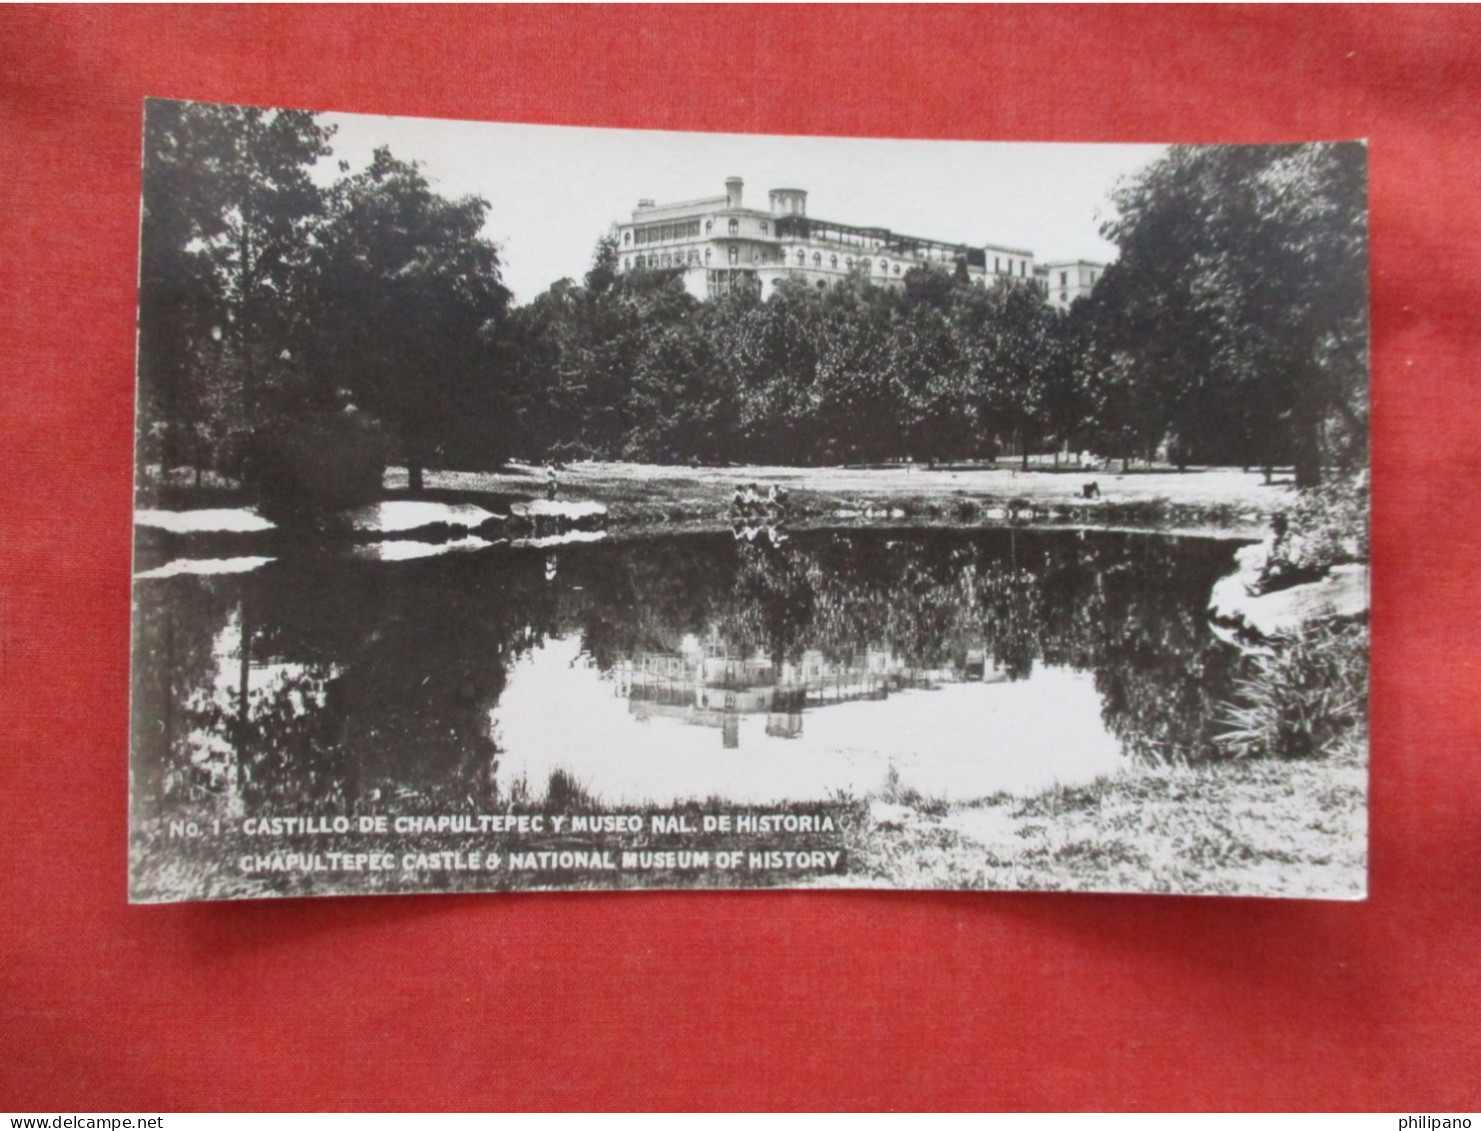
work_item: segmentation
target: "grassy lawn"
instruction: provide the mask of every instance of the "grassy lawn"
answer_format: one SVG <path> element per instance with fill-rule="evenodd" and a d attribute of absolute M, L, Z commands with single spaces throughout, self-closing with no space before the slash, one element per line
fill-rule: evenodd
<path fill-rule="evenodd" d="M 1307 761 L 1249 760 L 1199 766 L 1134 769 L 1080 788 L 1056 788 L 1027 798 L 1002 795 L 962 806 L 933 802 L 897 788 L 868 801 L 868 820 L 850 831 L 850 884 L 873 883 L 888 887 L 1222 894 L 1293 897 L 1362 898 L 1366 890 L 1366 755 L 1350 748 L 1327 759 Z"/>

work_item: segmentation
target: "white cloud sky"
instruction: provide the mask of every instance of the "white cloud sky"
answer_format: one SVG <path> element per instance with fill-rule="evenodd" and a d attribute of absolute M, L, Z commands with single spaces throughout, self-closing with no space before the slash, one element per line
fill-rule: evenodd
<path fill-rule="evenodd" d="M 1114 248 L 1099 237 L 1099 226 L 1110 214 L 1108 194 L 1118 179 L 1141 168 L 1163 151 L 1147 145 L 1001 143 L 717 134 L 591 129 L 326 113 L 323 120 L 336 126 L 335 156 L 359 169 L 378 145 L 388 145 L 398 158 L 419 160 L 437 191 L 449 196 L 480 195 L 492 204 L 486 234 L 502 246 L 505 280 L 522 304 L 563 276 L 579 279 L 587 270 L 596 241 L 615 221 L 628 219 L 639 198 L 653 198 L 660 203 L 722 194 L 727 175 L 744 178 L 746 206 L 765 208 L 770 187 L 808 189 L 808 214 L 844 223 L 887 227 L 907 234 L 953 242 L 1008 245 L 1032 250 L 1040 261 L 1081 257 L 1104 261 L 1114 257 Z"/>

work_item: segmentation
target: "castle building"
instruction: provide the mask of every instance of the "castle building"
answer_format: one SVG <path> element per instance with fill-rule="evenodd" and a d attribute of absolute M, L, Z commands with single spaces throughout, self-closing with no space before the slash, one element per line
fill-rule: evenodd
<path fill-rule="evenodd" d="M 802 735 L 804 710 L 850 702 L 885 699 L 897 691 L 936 688 L 953 682 L 1005 683 L 1009 676 L 989 659 L 984 648 L 964 649 L 941 666 L 920 667 L 885 649 L 874 648 L 848 662 L 829 661 L 819 649 L 807 649 L 794 659 L 776 660 L 755 649 L 733 649 L 713 634 L 707 642 L 687 637 L 678 652 L 638 652 L 615 663 L 611 673 L 617 696 L 627 699 L 629 714 L 642 721 L 666 717 L 690 725 L 720 728 L 724 748 L 738 748 L 741 715 L 765 715 L 765 733 L 771 737 L 792 738 Z"/>
<path fill-rule="evenodd" d="M 1076 299 L 1088 294 L 1104 273 L 1107 265 L 1085 260 L 1071 260 L 1045 263 L 1037 266 L 1035 272 L 1050 305 L 1066 310 Z"/>
<path fill-rule="evenodd" d="M 639 201 L 630 221 L 616 225 L 620 272 L 654 270 L 680 272 L 687 290 L 698 298 L 718 297 L 744 286 L 766 296 L 784 279 L 793 278 L 824 289 L 852 276 L 866 278 L 878 285 L 900 286 L 910 268 L 930 264 L 950 272 L 963 272 L 979 286 L 1001 280 L 1043 286 L 1044 277 L 1030 250 L 994 245 L 969 245 L 903 235 L 884 228 L 849 225 L 808 217 L 806 189 L 772 188 L 766 209 L 745 207 L 742 178 L 729 177 L 722 196 L 658 205 L 651 199 Z"/>

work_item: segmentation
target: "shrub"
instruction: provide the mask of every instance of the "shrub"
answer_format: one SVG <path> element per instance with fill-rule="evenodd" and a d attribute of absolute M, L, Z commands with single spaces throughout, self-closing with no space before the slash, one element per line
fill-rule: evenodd
<path fill-rule="evenodd" d="M 252 438 L 247 448 L 244 471 L 245 482 L 258 494 L 265 512 L 281 515 L 332 512 L 374 501 L 381 495 L 389 446 L 375 421 L 361 414 L 329 411 L 318 411 L 280 417 L 265 424 Z"/>
<path fill-rule="evenodd" d="M 558 811 L 576 808 L 590 807 L 596 802 L 587 788 L 570 771 L 558 766 L 549 776 L 545 801 L 546 808 Z"/>
<path fill-rule="evenodd" d="M 1250 656 L 1251 674 L 1235 682 L 1235 701 L 1225 705 L 1221 720 L 1227 729 L 1213 738 L 1218 748 L 1230 756 L 1244 758 L 1268 757 L 1291 758 L 1325 757 L 1361 733 L 1365 727 L 1368 678 L 1367 629 L 1365 622 L 1329 620 L 1309 623 L 1297 632 L 1275 638 L 1271 652 Z"/>
<path fill-rule="evenodd" d="M 1369 499 L 1366 473 L 1355 476 L 1331 480 L 1319 487 L 1303 490 L 1295 504 L 1277 524 L 1277 534 L 1264 575 L 1264 587 L 1267 591 L 1322 576 L 1332 565 L 1367 561 L 1369 556 Z"/>

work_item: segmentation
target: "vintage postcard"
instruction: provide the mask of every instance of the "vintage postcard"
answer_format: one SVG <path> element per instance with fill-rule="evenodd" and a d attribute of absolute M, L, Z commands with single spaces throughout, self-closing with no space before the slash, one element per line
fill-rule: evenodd
<path fill-rule="evenodd" d="M 1363 898 L 1367 855 L 1368 375 L 1366 148 L 1359 142 L 1239 146 L 998 144 L 623 131 L 404 119 L 151 100 L 143 115 L 129 892 L 139 902 L 279 896 L 553 889 L 844 887 L 1051 890 Z"/>

